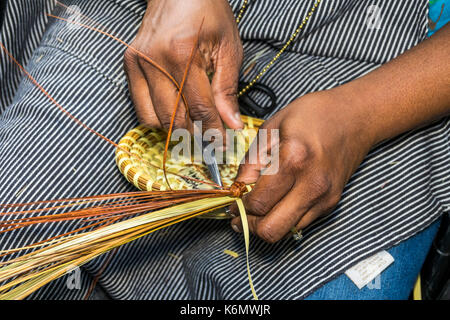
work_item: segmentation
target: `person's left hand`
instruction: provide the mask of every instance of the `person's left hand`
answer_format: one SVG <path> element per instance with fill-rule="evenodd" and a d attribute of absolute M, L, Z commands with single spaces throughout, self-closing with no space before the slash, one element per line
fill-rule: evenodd
<path fill-rule="evenodd" d="M 329 213 L 338 203 L 345 185 L 359 165 L 373 144 L 374 138 L 367 125 L 369 117 L 363 106 L 357 105 L 351 102 L 351 95 L 340 94 L 337 89 L 309 94 L 296 100 L 263 124 L 262 129 L 279 129 L 279 169 L 277 173 L 269 175 L 259 175 L 263 166 L 259 164 L 248 164 L 248 159 L 241 166 L 236 180 L 248 184 L 256 182 L 252 191 L 243 196 L 243 201 L 247 212 L 250 231 L 269 243 L 273 243 L 281 239 L 294 228 L 301 230 L 319 217 Z M 235 231 L 242 231 L 242 225 L 239 217 L 232 219 L 232 226 Z M 233 215 L 238 216 L 237 208 L 235 204 L 230 210 Z"/>

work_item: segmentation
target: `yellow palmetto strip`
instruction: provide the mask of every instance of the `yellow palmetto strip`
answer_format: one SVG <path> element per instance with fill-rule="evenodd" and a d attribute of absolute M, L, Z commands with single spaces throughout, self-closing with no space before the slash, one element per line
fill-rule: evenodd
<path fill-rule="evenodd" d="M 0 254 L 17 252 L 24 251 L 30 249 L 42 247 L 46 246 L 60 242 L 65 241 L 73 237 L 78 236 L 76 235 L 71 235 L 67 236 L 52 240 L 43 242 L 39 244 L 26 246 L 18 248 L 1 250 L 0 253 Z M 3 262 L 1 264 L 0 262 L 0 266 L 6 263 Z"/>
<path fill-rule="evenodd" d="M 236 258 L 240 255 L 236 252 L 231 250 L 226 249 L 223 251 L 226 255 L 227 254 L 233 257 L 234 258 Z"/>
<path fill-rule="evenodd" d="M 240 198 L 236 199 L 236 200 L 239 210 L 242 223 L 244 238 L 245 242 L 246 256 L 246 261 L 248 278 L 250 286 L 253 296 L 255 300 L 258 300 L 258 298 L 255 290 L 254 287 L 251 275 L 249 260 L 249 233 L 248 222 L 246 213 L 245 208 L 241 199 Z"/>

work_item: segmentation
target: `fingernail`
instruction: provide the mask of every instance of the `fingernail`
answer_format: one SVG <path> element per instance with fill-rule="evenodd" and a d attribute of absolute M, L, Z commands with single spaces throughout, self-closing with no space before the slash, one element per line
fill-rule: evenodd
<path fill-rule="evenodd" d="M 238 225 L 232 224 L 232 229 L 237 233 L 241 233 L 241 232 L 237 226 Z"/>

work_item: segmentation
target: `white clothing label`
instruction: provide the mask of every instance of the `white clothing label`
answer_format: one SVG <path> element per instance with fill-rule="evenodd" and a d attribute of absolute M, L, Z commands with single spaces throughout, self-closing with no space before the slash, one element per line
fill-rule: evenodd
<path fill-rule="evenodd" d="M 394 262 L 394 258 L 386 251 L 382 251 L 360 262 L 349 269 L 345 273 L 355 284 L 359 289 L 361 289 L 370 282 L 374 279 L 385 269 L 392 263 Z"/>

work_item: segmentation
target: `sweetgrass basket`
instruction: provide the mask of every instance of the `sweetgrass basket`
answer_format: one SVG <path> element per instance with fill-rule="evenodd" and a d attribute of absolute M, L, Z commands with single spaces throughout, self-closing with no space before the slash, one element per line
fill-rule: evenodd
<path fill-rule="evenodd" d="M 169 188 L 166 182 L 162 168 L 164 149 L 167 136 L 167 132 L 163 130 L 150 128 L 140 125 L 127 133 L 119 142 L 120 149 L 116 149 L 116 163 L 120 171 L 128 181 L 142 191 L 165 190 Z M 171 149 L 177 142 L 170 145 L 166 163 L 166 173 L 172 190 L 203 189 L 210 189 L 214 187 L 209 184 L 200 182 L 211 180 L 207 167 L 202 163 L 196 163 L 191 155 L 172 157 Z M 257 133 L 257 129 L 261 126 L 264 120 L 243 116 L 241 116 L 246 128 L 236 133 L 235 146 L 232 152 L 228 152 L 223 165 L 219 164 L 222 180 L 225 187 L 230 186 L 236 176 L 239 164 Z M 213 212 L 203 216 L 209 218 L 228 218 L 222 209 L 221 212 Z M 192 181 L 182 177 L 192 177 Z"/>

